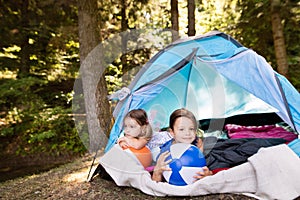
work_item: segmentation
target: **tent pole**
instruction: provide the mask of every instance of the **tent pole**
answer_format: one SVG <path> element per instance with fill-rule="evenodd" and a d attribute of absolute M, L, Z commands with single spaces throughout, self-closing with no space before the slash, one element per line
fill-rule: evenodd
<path fill-rule="evenodd" d="M 288 102 L 283 89 L 281 83 L 279 79 L 276 75 L 274 72 L 274 74 L 275 78 L 278 86 L 281 93 L 282 98 L 283 98 L 286 109 L 289 117 L 292 123 L 294 129 L 298 134 L 298 132 L 295 125 L 292 114 L 291 113 L 288 103 Z"/>
<path fill-rule="evenodd" d="M 93 177 L 92 176 L 90 180 L 89 181 L 90 174 L 93 166 L 96 158 L 97 156 L 98 150 L 97 150 L 93 158 L 93 160 L 88 173 L 87 180 L 89 183 Z"/>
<path fill-rule="evenodd" d="M 98 152 L 99 150 L 100 152 L 101 145 L 99 145 L 99 146 L 96 150 L 95 154 L 93 158 L 93 160 L 88 173 L 87 180 L 89 182 L 91 182 L 96 173 L 100 172 L 99 171 L 99 164 L 98 166 L 93 173 L 91 177 L 90 178 L 91 171 L 97 156 Z M 109 125 L 108 123 L 106 128 L 109 127 L 110 123 Z"/>

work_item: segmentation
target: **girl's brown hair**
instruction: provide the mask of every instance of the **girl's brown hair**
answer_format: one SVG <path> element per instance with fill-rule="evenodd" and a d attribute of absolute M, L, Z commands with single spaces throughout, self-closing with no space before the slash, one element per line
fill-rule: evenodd
<path fill-rule="evenodd" d="M 193 113 L 190 111 L 184 108 L 180 108 L 182 109 L 178 109 L 173 112 L 170 116 L 169 121 L 169 128 L 173 130 L 174 130 L 174 125 L 177 118 L 181 117 L 185 117 L 189 119 L 194 123 L 192 124 L 194 124 L 196 131 L 198 127 L 198 123 Z"/>

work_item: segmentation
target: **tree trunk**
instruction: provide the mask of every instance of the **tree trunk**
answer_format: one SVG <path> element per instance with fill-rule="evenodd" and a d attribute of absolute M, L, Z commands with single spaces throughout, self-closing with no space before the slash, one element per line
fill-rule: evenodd
<path fill-rule="evenodd" d="M 195 36 L 196 32 L 195 27 L 195 0 L 188 0 L 188 36 Z"/>
<path fill-rule="evenodd" d="M 126 13 L 127 5 L 127 1 L 125 0 L 121 0 L 121 27 L 122 35 L 121 33 L 122 45 L 122 49 L 121 62 L 123 75 L 122 78 L 123 86 L 127 86 L 126 82 L 127 83 L 129 81 L 130 77 L 126 72 L 129 71 L 129 67 L 127 63 L 127 56 L 126 52 L 127 46 L 127 36 L 128 34 L 126 32 L 128 28 L 128 22 Z"/>
<path fill-rule="evenodd" d="M 78 1 L 78 22 L 79 27 L 80 57 L 80 63 L 82 64 L 83 62 L 91 51 L 99 44 L 100 40 L 100 34 L 98 30 L 97 23 L 97 0 L 81 0 L 83 1 Z"/>
<path fill-rule="evenodd" d="M 286 52 L 285 40 L 283 32 L 283 26 L 281 22 L 280 11 L 280 0 L 270 0 L 271 6 L 271 13 L 272 27 L 274 44 L 277 63 L 277 71 L 281 74 L 287 77 L 288 75 L 288 64 Z"/>
<path fill-rule="evenodd" d="M 100 41 L 100 32 L 98 28 L 98 15 L 97 0 L 80 0 L 78 3 L 78 25 L 79 29 L 80 55 L 81 73 L 86 114 L 86 118 L 88 127 L 89 141 L 89 151 L 94 152 L 100 148 L 98 147 L 105 145 L 110 128 L 112 116 L 110 110 L 110 105 L 107 98 L 107 88 L 104 73 L 106 66 L 102 65 L 102 51 L 96 48 Z"/>
<path fill-rule="evenodd" d="M 29 26 L 29 2 L 28 0 L 23 0 L 22 3 L 21 13 L 22 17 L 21 21 L 22 25 L 22 41 L 20 47 L 21 47 L 20 54 L 20 65 L 18 75 L 19 78 L 28 76 L 30 73 L 30 48 L 28 32 Z"/>
<path fill-rule="evenodd" d="M 171 15 L 172 31 L 172 41 L 174 41 L 178 39 L 179 37 L 179 22 L 178 17 L 179 19 L 178 8 L 178 1 L 176 0 L 171 0 Z"/>

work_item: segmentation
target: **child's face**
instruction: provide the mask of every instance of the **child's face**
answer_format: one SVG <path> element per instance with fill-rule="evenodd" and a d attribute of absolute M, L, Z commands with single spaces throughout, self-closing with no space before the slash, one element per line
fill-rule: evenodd
<path fill-rule="evenodd" d="M 136 137 L 141 133 L 141 127 L 137 122 L 135 119 L 128 117 L 126 117 L 124 121 L 124 134 L 125 136 Z"/>
<path fill-rule="evenodd" d="M 176 143 L 186 143 L 190 144 L 191 143 L 195 140 L 196 134 L 196 128 L 194 125 L 193 121 L 188 118 L 184 117 L 180 117 L 176 119 L 173 130 L 170 131 L 173 136 Z"/>

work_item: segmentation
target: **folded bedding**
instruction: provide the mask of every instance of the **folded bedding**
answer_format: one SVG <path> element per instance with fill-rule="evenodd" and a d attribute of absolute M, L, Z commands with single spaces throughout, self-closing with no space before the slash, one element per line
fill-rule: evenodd
<path fill-rule="evenodd" d="M 286 140 L 279 138 L 250 138 L 228 139 L 224 140 L 219 138 L 216 142 L 212 141 L 212 145 L 206 137 L 204 140 L 204 152 L 208 168 L 211 170 L 215 170 L 221 168 L 230 168 L 246 162 L 248 158 L 258 152 L 259 149 L 265 147 L 269 147 L 277 145 L 286 143 Z"/>
<path fill-rule="evenodd" d="M 297 138 L 297 134 L 293 132 L 287 130 L 280 126 L 274 125 L 253 126 L 244 126 L 233 124 L 227 124 L 226 126 L 225 124 L 225 129 L 228 133 L 228 137 L 231 138 L 282 138 L 289 142 Z"/>

